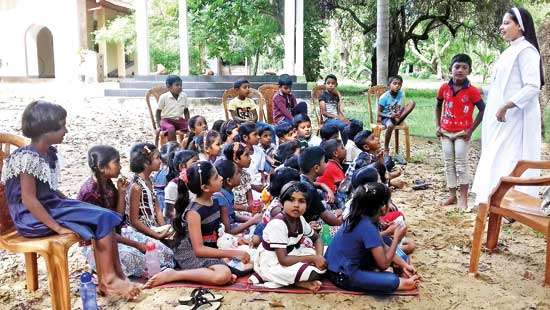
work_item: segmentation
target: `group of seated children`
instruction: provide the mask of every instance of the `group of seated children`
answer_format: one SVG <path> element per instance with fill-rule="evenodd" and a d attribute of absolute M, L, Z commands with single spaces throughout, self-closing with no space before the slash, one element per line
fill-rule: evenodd
<path fill-rule="evenodd" d="M 118 150 L 102 145 L 92 147 L 87 154 L 91 175 L 84 183 L 75 201 L 58 192 L 59 161 L 55 144 L 61 143 L 66 132 L 66 111 L 59 105 L 41 101 L 34 101 L 26 107 L 22 119 L 23 134 L 31 139 L 31 144 L 15 151 L 6 161 L 3 174 L 10 211 L 18 232 L 27 238 L 54 234 L 75 233 L 84 240 L 96 240 L 97 262 L 88 247 L 83 249 L 91 265 L 101 265 L 99 289 L 104 293 L 121 295 L 133 300 L 140 292 L 140 287 L 128 281 L 127 277 L 146 277 L 145 251 L 153 245 L 160 254 L 161 272 L 151 277 L 144 287 L 152 287 L 175 281 L 191 281 L 206 285 L 225 285 L 234 282 L 237 275 L 250 274 L 249 281 L 257 285 L 277 287 L 295 284 L 313 291 L 318 291 L 324 276 L 343 289 L 386 292 L 415 289 L 420 280 L 408 256 L 414 249 L 414 242 L 404 239 L 407 230 L 400 212 L 390 199 L 391 181 L 395 176 L 376 136 L 359 122 L 342 117 L 341 101 L 334 100 L 336 77 L 327 77 L 327 94 L 322 101 L 324 124 L 320 130 L 320 138 L 312 134 L 311 122 L 303 105 L 297 103 L 289 90 L 293 80 L 283 75 L 275 100 L 276 126 L 251 122 L 258 114 L 241 107 L 250 84 L 240 80 L 235 86 L 239 91 L 238 101 L 231 104 L 233 120 L 217 122 L 209 131 L 205 117 L 197 115 L 190 118 L 179 78 L 169 77 L 166 83 L 171 91 L 161 97 L 160 126 L 172 135 L 174 130 L 189 131 L 182 143 L 170 142 L 159 148 L 149 143 L 137 143 L 130 148 L 131 179 L 119 178 L 115 185 L 111 180 L 119 177 L 121 166 Z M 318 234 L 329 226 L 336 232 L 327 250 Z M 182 104 L 183 110 L 172 106 Z"/>

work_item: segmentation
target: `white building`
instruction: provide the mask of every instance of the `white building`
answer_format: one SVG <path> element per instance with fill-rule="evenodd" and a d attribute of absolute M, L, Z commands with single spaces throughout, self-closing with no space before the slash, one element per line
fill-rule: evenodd
<path fill-rule="evenodd" d="M 92 41 L 92 32 L 105 26 L 105 22 L 121 14 L 129 14 L 130 8 L 129 3 L 119 0 L 0 0 L 0 77 L 12 77 L 33 78 L 38 77 L 74 80 L 80 78 L 82 72 L 83 51 L 88 50 L 96 51 L 99 55 L 99 69 L 105 76 L 110 72 L 114 71 L 123 76 L 125 67 L 124 47 L 119 44 L 112 44 L 108 43 L 97 45 Z"/>

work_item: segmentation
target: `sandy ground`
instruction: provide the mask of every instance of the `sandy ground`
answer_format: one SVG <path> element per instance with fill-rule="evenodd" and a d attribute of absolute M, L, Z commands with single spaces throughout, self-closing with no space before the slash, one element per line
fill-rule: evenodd
<path fill-rule="evenodd" d="M 504 226 L 499 243 L 500 252 L 492 255 L 482 254 L 480 266 L 481 275 L 477 278 L 468 275 L 469 254 L 475 214 L 458 212 L 452 208 L 439 208 L 436 202 L 445 198 L 443 168 L 438 141 L 413 138 L 413 162 L 406 166 L 404 177 L 409 183 L 421 177 L 434 185 L 426 191 L 413 191 L 408 188 L 395 192 L 393 199 L 406 214 L 409 227 L 409 236 L 417 242 L 418 248 L 411 258 L 423 278 L 420 297 L 389 297 L 353 296 L 336 294 L 324 295 L 293 295 L 226 292 L 223 304 L 224 309 L 265 309 L 278 306 L 290 309 L 383 309 L 390 308 L 413 309 L 470 309 L 474 308 L 495 309 L 550 309 L 550 289 L 542 287 L 545 253 L 545 241 L 543 236 L 519 224 Z M 85 160 L 87 148 L 98 143 L 110 144 L 121 151 L 124 174 L 128 175 L 128 149 L 134 142 L 152 140 L 151 126 L 143 99 L 126 100 L 101 97 L 100 88 L 75 86 L 75 91 L 67 93 L 67 84 L 0 84 L 0 131 L 20 134 L 20 116 L 27 102 L 42 96 L 65 106 L 68 111 L 68 133 L 63 144 L 59 146 L 65 165 L 62 171 L 61 189 L 73 198 L 89 173 Z M 40 290 L 29 294 L 25 288 L 24 263 L 22 255 L 14 255 L 0 250 L 0 309 L 43 309 L 51 307 L 44 263 L 39 259 Z M 138 302 L 128 303 L 121 300 L 100 298 L 100 304 L 105 309 L 169 309 L 176 306 L 177 297 L 190 293 L 188 289 L 153 289 L 144 291 Z M 70 250 L 70 269 L 73 309 L 81 309 L 78 291 L 78 276 L 88 268 L 77 246 Z M 220 106 L 192 107 L 192 113 L 204 114 L 210 123 L 223 116 Z M 475 167 L 478 156 L 479 143 L 474 143 L 471 154 L 471 168 Z M 544 151 L 548 159 L 547 145 Z"/>

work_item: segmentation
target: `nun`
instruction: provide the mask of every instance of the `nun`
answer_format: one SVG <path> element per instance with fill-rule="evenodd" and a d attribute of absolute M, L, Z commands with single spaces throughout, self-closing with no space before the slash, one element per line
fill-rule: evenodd
<path fill-rule="evenodd" d="M 509 43 L 509 47 L 501 54 L 493 69 L 492 78 L 488 93 L 485 112 L 482 123 L 481 155 L 478 164 L 472 190 L 476 195 L 475 204 L 486 203 L 490 195 L 502 176 L 509 175 L 519 160 L 539 160 L 541 152 L 541 118 L 538 98 L 541 88 L 544 84 L 541 59 L 532 16 L 526 9 L 513 7 L 505 14 L 499 29 L 502 37 Z M 517 187 L 518 190 L 534 196 L 538 195 L 538 187 Z M 527 177 L 534 177 L 540 175 L 540 170 L 528 170 L 522 176 Z"/>

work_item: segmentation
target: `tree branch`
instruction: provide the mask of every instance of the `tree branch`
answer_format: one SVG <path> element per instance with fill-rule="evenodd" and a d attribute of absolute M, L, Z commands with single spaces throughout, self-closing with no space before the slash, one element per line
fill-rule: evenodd
<path fill-rule="evenodd" d="M 376 28 L 376 23 L 375 23 L 368 25 L 362 21 L 352 9 L 345 7 L 343 7 L 335 3 L 334 8 L 342 10 L 348 13 L 357 24 L 362 28 L 363 28 L 363 34 L 366 34 L 370 32 Z"/>

